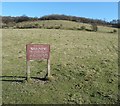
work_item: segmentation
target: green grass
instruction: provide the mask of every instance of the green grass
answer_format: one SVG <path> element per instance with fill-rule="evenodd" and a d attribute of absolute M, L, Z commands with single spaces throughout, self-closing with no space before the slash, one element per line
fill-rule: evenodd
<path fill-rule="evenodd" d="M 109 33 L 103 33 L 82 31 L 46 29 L 4 29 L 3 32 L 3 57 L 2 81 L 3 91 L 2 89 L 3 100 L 2 98 L 4 104 L 43 104 L 41 103 L 48 104 L 54 103 L 83 104 L 91 104 L 95 103 L 102 104 L 113 104 L 117 102 L 118 86 L 117 81 L 118 83 L 118 61 L 117 63 L 118 58 L 117 54 L 118 50 L 118 38 L 117 34 Z M 44 77 L 46 70 L 47 66 L 46 61 L 31 61 L 31 72 L 32 82 L 28 83 L 23 82 L 26 76 L 26 43 L 47 43 L 51 45 L 51 75 L 55 78 L 51 81 L 43 81 L 38 78 Z M 36 76 L 38 79 L 35 79 Z"/>
<path fill-rule="evenodd" d="M 91 29 L 92 31 L 91 25 L 86 23 L 87 24 L 83 23 L 75 22 L 63 20 L 58 20 L 60 21 L 56 20 L 46 20 L 42 21 L 31 21 L 18 23 L 15 25 L 20 27 L 31 26 L 36 26 L 36 25 L 42 29 L 58 29 L 56 28 L 60 29 L 73 30 L 80 30 L 82 26 L 84 26 L 86 30 L 90 31 Z M 113 31 L 115 28 L 108 27 L 104 26 L 98 26 L 98 32 L 104 33 L 108 33 L 113 32 Z"/>

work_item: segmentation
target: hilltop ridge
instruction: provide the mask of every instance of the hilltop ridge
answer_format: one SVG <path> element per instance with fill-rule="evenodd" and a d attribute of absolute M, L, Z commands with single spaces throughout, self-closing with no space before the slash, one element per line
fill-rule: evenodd
<path fill-rule="evenodd" d="M 114 20 L 110 22 L 108 22 L 104 20 L 97 19 L 93 19 L 82 17 L 74 16 L 62 15 L 56 14 L 52 14 L 50 15 L 46 15 L 39 18 L 37 17 L 29 17 L 25 15 L 21 16 L 11 17 L 13 16 L 1 16 L 2 18 L 2 22 L 4 25 L 8 25 L 9 27 L 9 24 L 13 24 L 27 21 L 34 21 L 49 20 L 64 20 L 76 22 L 80 23 L 95 24 L 99 25 L 108 26 L 119 27 L 120 25 L 119 24 L 119 20 Z"/>

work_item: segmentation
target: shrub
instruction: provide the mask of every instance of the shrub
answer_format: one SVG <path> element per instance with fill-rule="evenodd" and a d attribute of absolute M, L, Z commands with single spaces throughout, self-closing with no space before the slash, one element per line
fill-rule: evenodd
<path fill-rule="evenodd" d="M 97 24 L 92 24 L 91 28 L 92 30 L 93 31 L 97 32 L 98 30 Z"/>
<path fill-rule="evenodd" d="M 53 26 L 47 26 L 44 28 L 49 29 L 54 29 Z"/>
<path fill-rule="evenodd" d="M 90 29 L 86 29 L 86 31 L 93 31 Z"/>
<path fill-rule="evenodd" d="M 116 33 L 118 31 L 115 29 L 109 32 L 110 33 Z"/>
<path fill-rule="evenodd" d="M 67 28 L 63 28 L 66 30 L 79 30 L 75 27 L 65 27 Z"/>
<path fill-rule="evenodd" d="M 113 33 L 116 33 L 118 31 L 115 29 L 114 28 Z"/>
<path fill-rule="evenodd" d="M 8 28 L 8 25 L 4 24 L 3 23 L 2 28 Z"/>
<path fill-rule="evenodd" d="M 59 25 L 55 25 L 54 28 L 56 29 L 60 29 L 60 26 Z"/>
<path fill-rule="evenodd" d="M 80 26 L 82 27 L 79 29 L 84 30 L 87 28 L 85 26 Z"/>
<path fill-rule="evenodd" d="M 39 25 L 38 28 L 43 28 L 42 25 Z"/>
<path fill-rule="evenodd" d="M 37 23 L 35 23 L 35 27 L 38 28 L 39 26 L 39 24 Z"/>

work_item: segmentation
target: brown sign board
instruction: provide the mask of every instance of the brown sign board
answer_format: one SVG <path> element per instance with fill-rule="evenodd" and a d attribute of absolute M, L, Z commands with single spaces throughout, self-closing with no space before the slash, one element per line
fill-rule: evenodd
<path fill-rule="evenodd" d="M 27 56 L 26 54 L 27 58 L 26 56 L 27 60 L 27 61 L 32 60 L 38 60 L 49 59 L 50 55 L 50 45 L 46 44 L 27 44 L 26 46 Z"/>
<path fill-rule="evenodd" d="M 27 76 L 27 80 L 29 81 L 30 77 L 30 60 L 42 60 L 47 59 L 47 75 L 46 73 L 47 76 L 45 77 L 49 77 L 50 75 L 50 45 L 48 44 L 27 44 L 26 47 L 26 58 L 27 62 L 26 60 L 27 66 L 27 74 L 26 72 Z"/>

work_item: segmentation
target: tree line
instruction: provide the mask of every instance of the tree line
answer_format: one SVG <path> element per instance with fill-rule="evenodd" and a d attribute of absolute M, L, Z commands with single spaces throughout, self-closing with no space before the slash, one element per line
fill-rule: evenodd
<path fill-rule="evenodd" d="M 77 22 L 82 23 L 94 24 L 101 25 L 110 26 L 118 28 L 120 28 L 120 21 L 118 20 L 114 20 L 110 22 L 104 21 L 106 20 L 93 19 L 81 17 L 73 16 L 63 15 L 54 14 L 50 15 L 47 15 L 39 18 L 37 17 L 29 17 L 25 15 L 21 16 L 11 17 L 13 16 L 0 16 L 2 19 L 2 23 L 5 24 L 14 23 L 12 24 L 17 23 L 18 23 L 26 21 L 31 21 L 46 20 L 65 20 Z"/>

